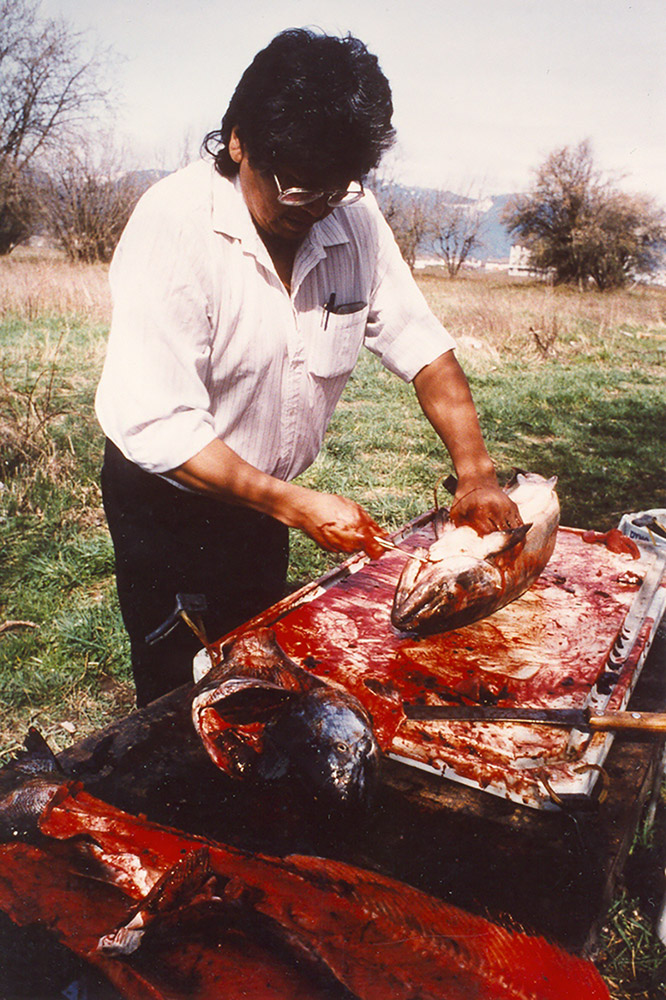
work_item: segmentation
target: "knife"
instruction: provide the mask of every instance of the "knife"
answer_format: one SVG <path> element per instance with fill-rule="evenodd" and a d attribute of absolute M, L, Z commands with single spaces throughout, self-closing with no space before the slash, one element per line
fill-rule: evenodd
<path fill-rule="evenodd" d="M 516 722 L 573 728 L 588 732 L 633 730 L 647 732 L 666 733 L 666 713 L 627 711 L 596 712 L 589 708 L 517 708 L 502 706 L 460 705 L 433 705 L 402 703 L 406 718 L 421 721 L 465 721 L 499 723 L 504 722 Z"/>

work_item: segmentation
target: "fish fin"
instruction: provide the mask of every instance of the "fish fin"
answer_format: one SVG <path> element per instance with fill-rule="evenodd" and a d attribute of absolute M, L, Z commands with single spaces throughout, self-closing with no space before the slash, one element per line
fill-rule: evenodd
<path fill-rule="evenodd" d="M 114 930 L 100 937 L 96 950 L 111 955 L 131 955 L 140 947 L 146 930 L 162 916 L 187 908 L 212 897 L 212 882 L 215 876 L 210 866 L 209 849 L 205 846 L 200 849 L 192 851 L 173 865 L 163 874 L 144 898 L 131 909 L 124 922 Z"/>
<path fill-rule="evenodd" d="M 24 740 L 24 749 L 19 751 L 10 763 L 10 768 L 18 773 L 33 776 L 47 776 L 62 780 L 66 777 L 65 773 L 47 742 L 37 728 L 31 726 Z"/>
<path fill-rule="evenodd" d="M 499 547 L 485 557 L 487 561 L 495 563 L 500 560 L 508 554 L 512 557 L 523 547 L 528 532 L 532 525 L 530 522 L 519 526 L 511 530 L 505 534 L 505 539 Z"/>
<path fill-rule="evenodd" d="M 439 540 L 441 537 L 445 526 L 449 521 L 449 512 L 447 508 L 439 507 L 435 513 L 432 522 L 436 539 Z"/>
<path fill-rule="evenodd" d="M 547 479 L 535 473 L 529 473 L 521 469 L 514 468 L 514 474 L 509 482 L 506 486 L 505 490 L 517 485 L 521 485 L 532 482 L 547 486 L 554 490 L 559 478 L 555 475 Z"/>
<path fill-rule="evenodd" d="M 518 484 L 519 481 L 525 481 L 525 477 L 529 474 L 523 468 L 513 466 L 512 469 L 512 474 L 504 489 L 507 490 Z"/>
<path fill-rule="evenodd" d="M 41 759 L 52 771 L 63 774 L 64 772 L 55 755 L 48 743 L 39 730 L 35 726 L 30 726 L 27 734 L 24 740 L 24 745 L 27 751 L 35 758 Z"/>

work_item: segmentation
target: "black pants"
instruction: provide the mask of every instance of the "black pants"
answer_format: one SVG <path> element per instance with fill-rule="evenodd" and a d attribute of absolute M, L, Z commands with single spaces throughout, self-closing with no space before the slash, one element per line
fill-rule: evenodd
<path fill-rule="evenodd" d="M 192 658 L 201 644 L 182 621 L 170 635 L 149 647 L 144 638 L 162 624 L 174 610 L 177 593 L 205 594 L 209 610 L 203 615 L 207 636 L 213 641 L 283 597 L 289 554 L 288 529 L 274 518 L 183 490 L 129 462 L 111 442 L 107 441 L 102 472 L 103 501 L 116 556 L 116 580 L 121 611 L 130 639 L 133 671 L 139 707 L 192 678 Z"/>

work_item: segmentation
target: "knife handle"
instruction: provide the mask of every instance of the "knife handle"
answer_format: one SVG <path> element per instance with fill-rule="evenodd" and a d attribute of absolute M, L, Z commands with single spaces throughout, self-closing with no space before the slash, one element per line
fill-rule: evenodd
<path fill-rule="evenodd" d="M 619 711 L 597 714 L 589 713 L 588 725 L 595 730 L 612 730 L 616 731 L 627 730 L 640 730 L 648 732 L 666 732 L 666 713 L 629 711 Z"/>

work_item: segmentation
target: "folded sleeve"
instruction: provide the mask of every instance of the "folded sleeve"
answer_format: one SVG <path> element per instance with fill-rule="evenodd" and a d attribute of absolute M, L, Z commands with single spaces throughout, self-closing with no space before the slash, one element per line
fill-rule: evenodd
<path fill-rule="evenodd" d="M 177 200 L 167 184 L 159 184 L 144 195 L 133 214 L 117 248 L 110 270 L 113 315 L 105 363 L 96 398 L 96 411 L 103 430 L 128 458 L 149 472 L 162 473 L 181 465 L 216 437 L 207 384 L 211 354 L 210 292 L 201 229 L 197 224 L 197 212 L 174 211 Z"/>

